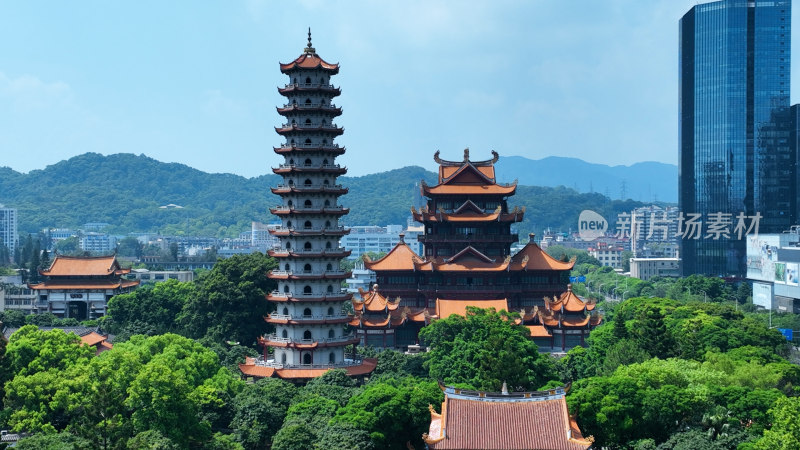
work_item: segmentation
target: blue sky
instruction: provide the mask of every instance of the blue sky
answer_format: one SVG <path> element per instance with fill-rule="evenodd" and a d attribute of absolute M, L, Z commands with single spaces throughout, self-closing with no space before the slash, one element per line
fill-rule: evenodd
<path fill-rule="evenodd" d="M 274 106 L 283 103 L 275 88 L 288 82 L 277 66 L 298 56 L 306 42 L 306 28 L 311 26 L 316 50 L 325 60 L 342 64 L 334 81 L 344 92 L 335 102 L 345 110 L 337 122 L 346 132 L 338 141 L 349 149 L 340 160 L 356 176 L 414 164 L 433 169 L 432 153 L 440 149 L 444 158 L 458 159 L 467 145 L 477 159 L 491 151 L 537 159 L 552 155 L 578 157 L 591 162 L 626 165 L 645 160 L 677 163 L 677 58 L 678 20 L 696 1 L 668 0 L 390 1 L 114 1 L 0 1 L 0 165 L 27 172 L 85 152 L 144 154 L 164 162 L 179 162 L 208 172 L 230 172 L 250 177 L 265 174 L 280 161 L 270 148 L 282 141 L 272 128 L 282 121 Z M 798 86 L 797 54 L 792 63 L 792 84 Z"/>

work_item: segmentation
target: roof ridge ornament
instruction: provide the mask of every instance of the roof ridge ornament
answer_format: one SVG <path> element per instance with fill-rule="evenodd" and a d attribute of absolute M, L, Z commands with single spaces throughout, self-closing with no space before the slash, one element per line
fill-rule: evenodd
<path fill-rule="evenodd" d="M 307 54 L 312 54 L 316 53 L 315 49 L 312 45 L 312 43 L 311 30 L 309 26 L 308 31 L 308 43 L 306 47 L 304 48 L 304 52 Z"/>

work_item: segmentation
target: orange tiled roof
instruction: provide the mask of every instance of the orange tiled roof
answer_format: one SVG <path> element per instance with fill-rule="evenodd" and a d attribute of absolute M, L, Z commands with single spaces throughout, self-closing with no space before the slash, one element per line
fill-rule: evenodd
<path fill-rule="evenodd" d="M 490 185 L 439 185 L 431 187 L 423 182 L 421 185 L 421 191 L 423 196 L 436 195 L 478 195 L 482 194 L 491 195 L 513 195 L 516 189 L 516 182 L 510 185 L 488 184 Z"/>
<path fill-rule="evenodd" d="M 456 300 L 436 299 L 436 314 L 440 319 L 448 318 L 450 315 L 455 314 L 466 317 L 466 310 L 467 306 L 472 306 L 480 308 L 493 308 L 497 311 L 504 310 L 508 311 L 508 304 L 506 299 L 494 300 Z"/>
<path fill-rule="evenodd" d="M 107 337 L 99 334 L 93 331 L 89 333 L 80 337 L 81 341 L 85 344 L 90 346 L 94 346 L 98 344 L 107 339 Z"/>
<path fill-rule="evenodd" d="M 53 290 L 57 289 L 70 290 L 89 290 L 96 289 L 100 290 L 115 289 L 123 289 L 139 285 L 141 281 L 137 280 L 59 280 L 58 279 L 51 281 L 46 281 L 33 285 L 29 285 L 29 288 L 35 290 Z"/>
<path fill-rule="evenodd" d="M 378 292 L 378 286 L 374 285 L 372 290 L 367 292 L 360 288 L 359 287 L 359 292 L 363 300 L 352 299 L 353 306 L 355 311 L 379 312 L 384 311 L 393 311 L 397 309 L 399 305 L 399 300 L 392 302 Z"/>
<path fill-rule="evenodd" d="M 498 152 L 492 151 L 493 159 L 482 161 L 469 161 L 469 149 L 464 149 L 464 159 L 458 162 L 454 161 L 447 161 L 439 158 L 439 151 L 435 152 L 434 159 L 439 165 L 439 183 L 442 184 L 456 178 L 460 178 L 459 182 L 480 182 L 479 180 L 489 183 L 494 183 L 495 178 L 494 165 L 499 158 Z M 462 175 L 465 171 L 467 176 Z"/>
<path fill-rule="evenodd" d="M 503 221 L 520 221 L 524 218 L 525 208 L 519 208 L 515 207 L 513 210 L 507 213 L 502 213 L 500 208 L 491 213 L 479 213 L 472 211 L 461 213 L 432 212 L 425 207 L 421 208 L 419 212 L 413 206 L 411 211 L 415 221 L 422 222 L 428 221 L 435 222 L 480 222 Z"/>
<path fill-rule="evenodd" d="M 325 368 L 319 369 L 291 368 L 282 368 L 278 369 L 256 365 L 254 358 L 246 357 L 245 363 L 239 365 L 240 371 L 246 376 L 262 378 L 272 377 L 274 375 L 286 379 L 307 379 L 319 377 L 329 370 Z M 344 367 L 349 376 L 358 376 L 370 373 L 374 370 L 377 364 L 377 359 L 371 358 L 364 358 L 361 364 L 356 366 Z"/>
<path fill-rule="evenodd" d="M 93 257 L 78 257 L 57 255 L 48 269 L 40 272 L 44 276 L 97 276 L 120 275 L 129 273 L 131 269 L 121 269 L 114 255 Z"/>
<path fill-rule="evenodd" d="M 280 69 L 282 73 L 298 68 L 314 69 L 319 68 L 324 70 L 333 71 L 333 73 L 338 73 L 339 67 L 338 63 L 332 64 L 325 61 L 315 53 L 304 52 L 300 56 L 290 63 L 280 63 Z"/>
<path fill-rule="evenodd" d="M 563 391 L 552 391 L 550 396 L 546 392 L 533 394 L 545 397 L 534 399 L 520 399 L 518 395 L 504 396 L 498 393 L 481 393 L 483 397 L 472 397 L 451 393 L 446 390 L 441 414 L 436 413 L 431 406 L 431 422 L 428 433 L 422 436 L 429 449 L 519 449 L 584 450 L 592 446 L 593 438 L 584 439 L 576 423 L 570 418 Z"/>
<path fill-rule="evenodd" d="M 566 291 L 556 301 L 552 302 L 545 301 L 546 306 L 550 309 L 555 310 L 559 310 L 563 312 L 575 312 L 590 311 L 594 309 L 596 305 L 594 301 L 584 301 L 573 292 L 570 283 Z"/>
<path fill-rule="evenodd" d="M 552 333 L 543 325 L 528 325 L 527 328 L 529 329 L 531 337 L 552 337 Z"/>
<path fill-rule="evenodd" d="M 387 254 L 383 257 L 373 262 L 368 256 L 364 255 L 364 263 L 366 268 L 372 270 L 415 270 L 415 262 L 421 262 L 421 259 L 405 242 L 401 241 Z"/>
<path fill-rule="evenodd" d="M 512 257 L 511 270 L 571 270 L 576 262 L 574 261 L 566 262 L 560 261 L 552 257 L 542 250 L 534 241 L 531 236 L 529 243 Z"/>

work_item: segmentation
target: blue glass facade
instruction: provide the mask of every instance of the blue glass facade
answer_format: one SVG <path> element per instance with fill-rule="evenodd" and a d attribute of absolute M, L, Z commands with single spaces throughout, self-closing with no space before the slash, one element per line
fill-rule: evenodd
<path fill-rule="evenodd" d="M 749 226 L 757 214 L 761 215 L 757 231 L 763 233 L 784 231 L 795 221 L 796 203 L 795 187 L 796 181 L 794 146 L 789 144 L 792 118 L 789 111 L 791 0 L 762 1 L 723 0 L 694 6 L 680 21 L 679 204 L 685 218 L 694 213 L 703 222 L 700 233 L 685 234 L 680 244 L 684 274 L 731 275 L 745 276 L 745 241 L 734 232 L 739 214 L 746 215 L 745 224 Z M 729 236 L 709 233 L 710 222 L 718 212 L 728 221 Z"/>

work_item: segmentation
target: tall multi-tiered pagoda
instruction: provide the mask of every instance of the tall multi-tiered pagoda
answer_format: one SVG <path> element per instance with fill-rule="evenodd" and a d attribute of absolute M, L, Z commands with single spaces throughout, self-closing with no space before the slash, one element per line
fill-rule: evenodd
<path fill-rule="evenodd" d="M 275 333 L 258 339 L 265 352 L 261 359 L 250 359 L 240 367 L 245 375 L 265 377 L 274 375 L 282 378 L 305 379 L 320 375 L 330 368 L 346 368 L 351 375 L 362 375 L 374 369 L 376 363 L 345 357 L 345 347 L 359 342 L 358 338 L 345 330 L 351 318 L 343 309 L 345 302 L 350 302 L 352 295 L 342 291 L 341 283 L 350 274 L 340 269 L 340 260 L 351 253 L 339 247 L 339 239 L 348 232 L 337 221 L 349 211 L 338 203 L 338 198 L 347 192 L 347 188 L 337 184 L 337 177 L 346 173 L 346 169 L 335 163 L 336 156 L 344 154 L 345 148 L 334 143 L 334 139 L 343 134 L 343 129 L 334 124 L 334 118 L 341 114 L 341 109 L 332 103 L 333 98 L 340 95 L 340 89 L 331 85 L 331 77 L 339 72 L 339 65 L 325 62 L 313 49 L 309 30 L 308 44 L 301 55 L 292 62 L 280 65 L 281 72 L 289 76 L 289 83 L 278 91 L 287 98 L 287 103 L 276 110 L 286 121 L 275 131 L 285 138 L 285 142 L 273 150 L 285 159 L 273 172 L 282 176 L 282 182 L 271 191 L 281 197 L 281 205 L 269 210 L 281 219 L 281 226 L 270 233 L 280 238 L 281 248 L 268 253 L 279 261 L 279 267 L 267 276 L 277 281 L 278 288 L 266 298 L 277 306 L 275 312 L 265 319 L 275 326 Z"/>
<path fill-rule="evenodd" d="M 507 199 L 516 193 L 516 184 L 497 184 L 494 167 L 499 157 L 495 151 L 491 160 L 471 161 L 466 149 L 462 161 L 440 160 L 438 152 L 433 157 L 439 165 L 438 184 L 431 186 L 421 183 L 421 192 L 428 202 L 420 211 L 411 208 L 414 219 L 424 224 L 424 234 L 418 238 L 424 245 L 424 255 L 416 255 L 403 240 L 382 258 L 374 261 L 365 258 L 365 266 L 375 272 L 380 294 L 386 298 L 399 299 L 399 310 L 408 307 L 407 315 L 416 317 L 424 308 L 430 317 L 445 317 L 453 313 L 463 314 L 467 306 L 486 307 L 516 311 L 537 306 L 544 307 L 546 297 L 558 298 L 568 289 L 569 273 L 575 263 L 559 261 L 546 254 L 535 242 L 531 234 L 528 245 L 512 256 L 511 244 L 517 242 L 518 236 L 512 232 L 511 225 L 523 220 L 524 208 L 509 209 Z M 396 330 L 395 346 L 401 347 L 415 343 L 419 326 L 406 322 Z M 362 332 L 368 336 L 371 332 L 367 329 Z M 358 326 L 365 328 L 364 320 Z"/>

